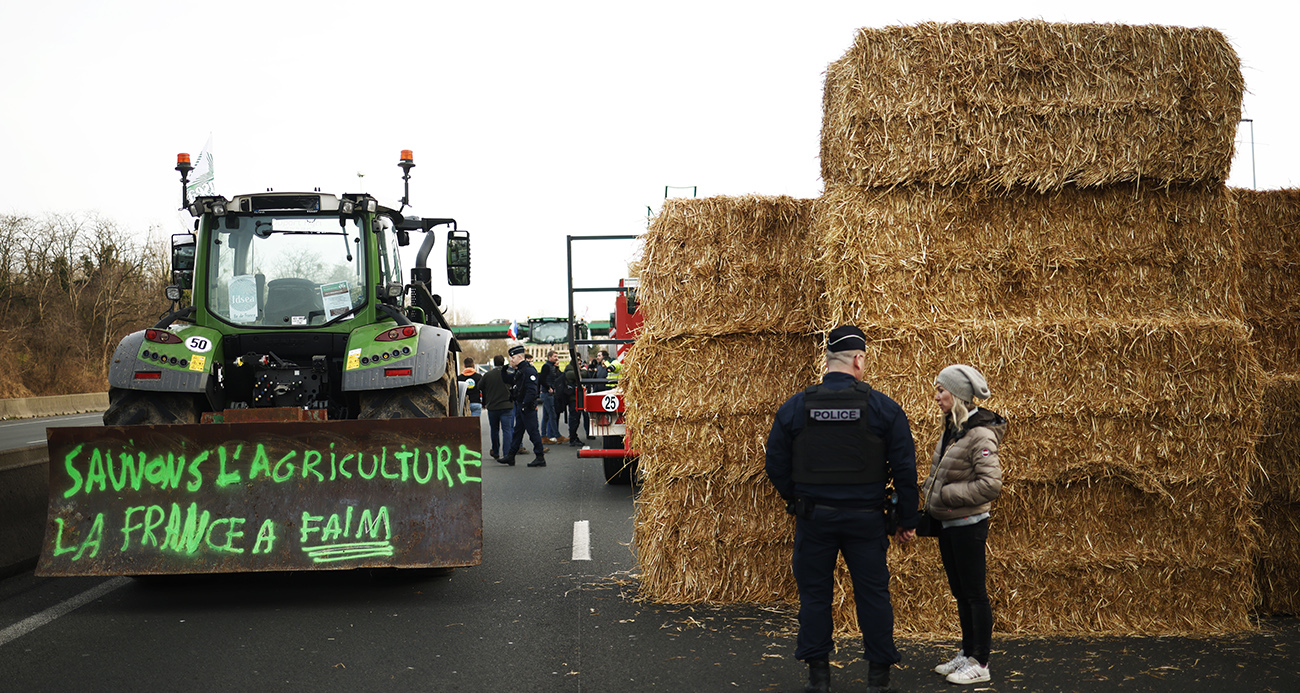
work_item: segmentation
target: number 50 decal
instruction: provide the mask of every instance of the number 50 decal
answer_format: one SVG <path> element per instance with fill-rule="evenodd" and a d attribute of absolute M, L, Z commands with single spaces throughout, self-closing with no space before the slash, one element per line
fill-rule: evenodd
<path fill-rule="evenodd" d="M 213 345 L 211 341 L 203 337 L 195 336 L 191 336 L 186 341 L 187 348 L 192 351 L 202 353 L 209 351 Z"/>

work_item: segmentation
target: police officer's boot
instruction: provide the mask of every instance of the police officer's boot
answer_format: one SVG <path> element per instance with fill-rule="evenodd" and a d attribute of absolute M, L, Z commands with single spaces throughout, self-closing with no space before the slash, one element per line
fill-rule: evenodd
<path fill-rule="evenodd" d="M 527 464 L 528 467 L 542 467 L 546 466 L 546 461 L 543 454 L 536 454 L 535 459 Z"/>
<path fill-rule="evenodd" d="M 868 691 L 872 693 L 884 693 L 895 690 L 889 688 L 889 684 L 891 664 L 887 663 L 869 662 L 869 667 L 867 683 L 868 683 Z"/>
<path fill-rule="evenodd" d="M 809 668 L 809 680 L 804 689 L 805 693 L 829 693 L 830 689 L 830 678 L 829 663 L 828 659 L 820 659 L 818 660 L 807 660 Z"/>

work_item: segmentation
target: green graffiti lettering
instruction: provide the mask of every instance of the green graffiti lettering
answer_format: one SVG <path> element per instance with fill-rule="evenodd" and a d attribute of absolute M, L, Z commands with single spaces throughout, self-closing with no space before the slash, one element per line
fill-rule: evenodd
<path fill-rule="evenodd" d="M 282 483 L 293 476 L 295 465 L 287 461 L 297 455 L 297 451 L 291 451 L 285 455 L 276 462 L 272 476 L 273 480 L 278 483 Z M 287 471 L 283 476 L 279 475 L 281 466 L 287 466 Z"/>
<path fill-rule="evenodd" d="M 372 519 L 370 509 L 364 509 L 358 523 L 357 532 L 355 538 L 360 539 L 364 533 L 369 532 L 369 536 L 372 540 L 378 538 L 378 534 L 380 522 L 382 521 L 386 540 L 391 539 L 391 528 L 387 506 L 382 506 Z"/>
<path fill-rule="evenodd" d="M 227 454 L 225 446 L 218 447 L 219 467 L 219 473 L 215 484 L 220 488 L 222 488 L 239 482 L 241 478 L 240 471 L 230 472 L 226 472 Z M 242 444 L 236 447 L 232 461 L 237 460 L 242 448 Z"/>
<path fill-rule="evenodd" d="M 166 514 L 163 508 L 157 505 L 150 505 L 146 511 L 141 540 L 141 547 L 151 544 L 158 545 L 156 537 L 154 536 L 153 531 L 162 525 L 165 520 Z"/>
<path fill-rule="evenodd" d="M 371 473 L 367 475 L 362 465 L 365 457 L 364 453 L 357 455 L 358 460 L 357 469 L 360 476 L 365 479 L 369 480 L 374 478 L 378 473 L 380 462 L 378 456 L 372 455 L 370 456 L 374 464 L 372 468 Z"/>
<path fill-rule="evenodd" d="M 53 550 L 53 556 L 57 556 L 75 551 L 77 547 L 62 547 L 62 541 L 64 526 L 64 520 L 56 516 L 55 520 L 57 527 Z"/>
<path fill-rule="evenodd" d="M 173 503 L 167 529 L 167 535 L 162 547 L 190 555 L 194 554 L 205 537 L 210 520 L 210 512 L 206 510 L 199 513 L 197 503 L 191 502 L 182 520 L 179 504 Z"/>
<path fill-rule="evenodd" d="M 336 539 L 343 534 L 343 528 L 340 523 L 339 517 L 336 513 L 331 515 L 321 535 L 321 541 L 328 542 Z"/>
<path fill-rule="evenodd" d="M 249 475 L 249 479 L 252 480 L 256 478 L 260 469 L 265 477 L 271 477 L 271 463 L 263 444 L 258 444 L 256 448 L 255 456 L 250 466 Z"/>
<path fill-rule="evenodd" d="M 174 453 L 168 452 L 166 456 L 160 455 L 150 459 L 145 469 L 145 479 L 151 484 L 166 488 L 179 488 L 181 479 L 184 474 L 186 464 L 184 456 L 177 457 Z"/>
<path fill-rule="evenodd" d="M 313 523 L 317 523 L 324 519 L 323 516 L 318 516 L 310 515 L 307 511 L 303 511 L 300 525 L 300 543 L 307 543 L 310 533 L 322 531 L 319 527 L 312 527 Z"/>
<path fill-rule="evenodd" d="M 413 454 L 418 454 L 418 449 L 413 453 L 409 451 L 405 451 L 405 445 L 403 445 L 403 452 L 394 452 L 394 457 L 400 461 L 401 467 L 400 480 L 404 483 L 409 477 L 409 460 Z"/>
<path fill-rule="evenodd" d="M 319 451 L 313 450 L 309 450 L 304 455 L 302 466 L 302 476 L 305 480 L 309 472 L 315 475 L 318 481 L 324 481 L 324 476 L 314 468 L 322 462 L 323 456 Z"/>
<path fill-rule="evenodd" d="M 95 484 L 98 484 L 98 491 L 106 491 L 107 473 L 105 469 L 104 458 L 100 450 L 94 449 L 88 467 L 84 489 L 87 494 L 91 493 Z M 111 455 L 108 460 L 111 467 Z"/>
<path fill-rule="evenodd" d="M 72 480 L 72 486 L 63 493 L 64 497 L 68 498 L 76 494 L 82 486 L 83 478 L 73 463 L 74 459 L 79 455 L 84 445 L 78 445 L 65 456 L 64 461 L 65 469 Z"/>
<path fill-rule="evenodd" d="M 205 450 L 195 457 L 190 463 L 188 471 L 193 478 L 193 480 L 187 484 L 186 489 L 190 492 L 196 492 L 202 487 L 202 476 L 199 472 L 199 467 L 202 462 L 206 460 L 210 453 L 210 451 Z"/>
<path fill-rule="evenodd" d="M 466 466 L 475 466 L 481 468 L 481 454 L 470 449 L 463 444 L 459 446 L 459 456 L 457 460 L 460 470 L 458 477 L 462 484 L 472 482 L 481 482 L 481 478 L 477 476 L 469 476 L 466 471 Z"/>
<path fill-rule="evenodd" d="M 418 466 L 420 460 L 417 450 L 417 455 L 412 464 L 412 472 L 416 482 L 422 485 L 427 484 L 433 477 L 435 469 L 435 464 L 433 460 L 433 454 L 426 452 L 424 456 L 427 470 L 426 474 L 421 475 Z"/>
<path fill-rule="evenodd" d="M 386 447 L 381 447 L 381 455 L 382 453 L 380 471 L 382 477 L 388 479 L 398 479 L 399 475 L 395 473 L 390 474 L 386 471 L 387 455 L 387 451 Z"/>
<path fill-rule="evenodd" d="M 353 513 L 353 507 L 349 505 L 346 509 L 345 524 L 345 528 L 344 532 L 345 536 L 350 535 L 351 531 L 351 525 Z"/>
<path fill-rule="evenodd" d="M 337 470 L 337 461 L 334 451 L 335 443 L 330 443 L 330 481 L 336 480 Z"/>
<path fill-rule="evenodd" d="M 98 513 L 87 537 L 73 557 L 74 561 L 79 560 L 87 549 L 91 547 L 90 557 L 94 559 L 97 555 L 102 542 L 104 526 L 103 513 Z"/>
<path fill-rule="evenodd" d="M 345 463 L 355 455 L 349 454 L 342 458 L 339 462 L 339 468 L 338 466 L 339 473 L 348 479 L 352 479 L 352 474 L 346 470 Z"/>
<path fill-rule="evenodd" d="M 113 465 L 109 463 L 109 477 L 115 491 L 120 491 L 125 488 L 129 479 L 132 490 L 139 491 L 144 478 L 145 456 L 143 452 L 136 454 L 119 452 L 117 466 L 121 473 L 120 477 L 113 474 Z"/>
<path fill-rule="evenodd" d="M 135 506 L 126 508 L 123 524 L 121 531 L 124 536 L 124 541 L 120 551 L 126 551 L 130 545 L 130 535 L 133 530 L 143 528 L 143 523 L 136 525 L 131 525 L 131 517 L 134 512 L 146 510 L 145 506 Z"/>
<path fill-rule="evenodd" d="M 243 536 L 243 532 L 234 530 L 236 523 L 242 524 L 246 520 L 243 518 L 220 518 L 212 522 L 209 526 L 205 536 L 204 543 L 215 552 L 236 553 L 243 553 L 243 548 L 236 548 L 232 546 L 233 540 Z M 226 525 L 225 534 L 226 540 L 224 544 L 214 544 L 212 538 L 219 525 Z"/>
<path fill-rule="evenodd" d="M 275 529 L 275 524 L 271 519 L 264 520 L 258 532 L 257 538 L 252 553 L 257 554 L 261 553 L 268 554 L 272 552 L 276 538 Z M 265 548 L 262 547 L 265 543 Z"/>
<path fill-rule="evenodd" d="M 437 449 L 437 477 L 439 481 L 445 480 L 449 488 L 454 487 L 454 477 L 449 468 L 452 458 L 452 454 L 449 446 L 439 446 Z"/>

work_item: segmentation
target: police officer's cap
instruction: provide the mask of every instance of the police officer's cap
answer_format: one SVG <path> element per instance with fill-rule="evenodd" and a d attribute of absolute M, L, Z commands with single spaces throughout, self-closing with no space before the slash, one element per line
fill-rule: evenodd
<path fill-rule="evenodd" d="M 828 337 L 827 351 L 831 352 L 854 351 L 865 351 L 865 334 L 858 328 L 851 325 L 842 325 L 831 331 Z"/>
<path fill-rule="evenodd" d="M 513 356 L 523 354 L 526 352 L 525 348 L 521 345 L 516 344 L 516 345 L 510 347 L 508 351 L 508 356 Z"/>

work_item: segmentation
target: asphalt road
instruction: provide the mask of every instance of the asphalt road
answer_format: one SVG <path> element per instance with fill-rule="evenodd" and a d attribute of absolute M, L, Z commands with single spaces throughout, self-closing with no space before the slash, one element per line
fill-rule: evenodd
<path fill-rule="evenodd" d="M 46 428 L 51 427 L 84 426 L 97 426 L 102 424 L 102 412 L 93 412 L 84 414 L 34 419 L 18 419 L 7 421 L 0 421 L 0 451 L 41 445 L 46 442 Z"/>
<path fill-rule="evenodd" d="M 599 460 L 577 460 L 572 448 L 553 445 L 547 468 L 506 467 L 489 462 L 484 470 L 484 556 L 482 565 L 435 578 L 367 571 L 226 575 L 146 580 L 86 578 L 40 579 L 26 573 L 0 582 L 0 691 L 122 690 L 183 691 L 273 690 L 438 691 L 800 691 L 804 667 L 793 659 L 793 610 L 786 608 L 661 606 L 636 601 L 632 554 L 632 490 L 604 485 Z M 1259 631 L 1229 638 L 995 639 L 994 682 L 976 691 L 1300 691 L 1300 621 L 1280 618 L 1263 622 Z M 950 643 L 899 640 L 906 661 L 893 675 L 900 691 L 954 690 L 928 668 L 950 656 Z M 855 646 L 846 642 L 833 659 L 835 691 L 865 691 L 866 664 L 853 658 Z M 574 522 L 589 522 L 591 560 L 573 560 Z"/>

